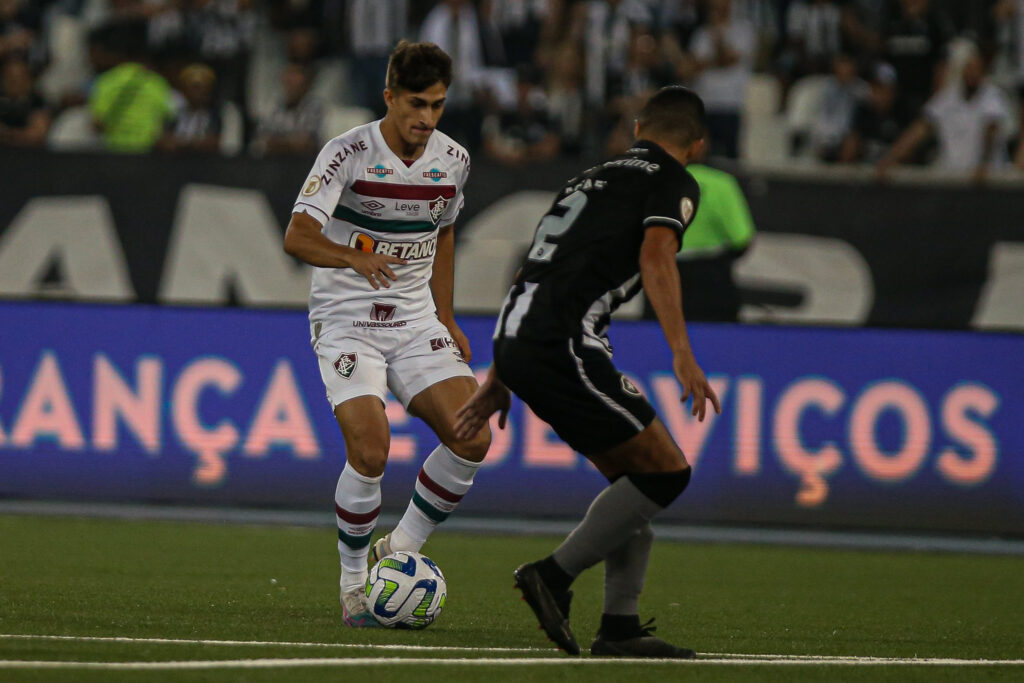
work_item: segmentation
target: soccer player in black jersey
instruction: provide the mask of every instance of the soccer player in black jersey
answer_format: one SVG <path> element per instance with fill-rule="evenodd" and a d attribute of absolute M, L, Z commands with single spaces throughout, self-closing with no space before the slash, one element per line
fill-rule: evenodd
<path fill-rule="evenodd" d="M 604 560 L 606 572 L 604 606 L 600 628 L 590 650 L 593 655 L 693 658 L 694 650 L 673 645 L 651 635 L 654 629 L 639 622 L 638 606 L 653 538 L 650 520 L 684 491 L 692 472 L 680 449 L 641 392 L 612 365 L 612 349 L 606 335 L 611 313 L 642 287 L 654 309 L 673 356 L 673 371 L 683 388 L 682 401 L 693 396 L 692 413 L 703 421 L 709 400 L 719 414 L 720 403 L 693 355 L 683 317 L 679 275 L 675 259 L 683 233 L 700 204 L 698 184 L 683 167 L 702 150 L 707 121 L 701 98 L 684 87 L 666 87 L 654 94 L 638 116 L 633 148 L 570 179 L 539 224 L 531 247 L 503 305 L 494 336 L 494 362 L 484 383 L 457 414 L 456 433 L 475 434 L 493 413 L 500 411 L 499 426 L 504 427 L 512 390 L 571 446 L 586 456 L 610 482 L 589 508 L 583 520 L 550 556 L 514 570 L 515 582 L 551 640 L 573 656 L 581 651 L 569 626 L 570 585 L 582 571 Z"/>

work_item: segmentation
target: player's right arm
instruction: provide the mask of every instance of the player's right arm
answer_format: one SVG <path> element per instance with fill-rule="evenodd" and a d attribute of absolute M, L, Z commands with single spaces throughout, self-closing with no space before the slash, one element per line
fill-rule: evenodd
<path fill-rule="evenodd" d="M 390 281 L 398 279 L 390 266 L 396 264 L 406 264 L 405 260 L 393 256 L 364 252 L 355 248 L 336 243 L 323 234 L 323 226 L 327 224 L 337 205 L 348 180 L 347 174 L 354 164 L 343 165 L 341 161 L 342 138 L 337 138 L 326 144 L 320 153 L 296 201 L 292 216 L 284 236 L 284 249 L 286 253 L 311 265 L 324 268 L 351 268 L 361 274 L 374 289 L 390 287 Z"/>
<path fill-rule="evenodd" d="M 374 289 L 391 287 L 389 280 L 396 280 L 397 277 L 389 265 L 396 264 L 405 264 L 406 260 L 392 256 L 370 253 L 336 243 L 326 237 L 322 232 L 322 226 L 315 218 L 303 212 L 297 212 L 292 214 L 284 239 L 284 250 L 290 255 L 314 266 L 326 268 L 342 268 L 349 267 L 360 273 Z"/>

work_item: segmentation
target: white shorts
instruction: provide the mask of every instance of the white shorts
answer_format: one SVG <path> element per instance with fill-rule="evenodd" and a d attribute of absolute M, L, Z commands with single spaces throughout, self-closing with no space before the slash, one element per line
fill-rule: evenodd
<path fill-rule="evenodd" d="M 474 375 L 445 326 L 436 319 L 428 323 L 411 328 L 367 329 L 334 328 L 313 341 L 321 374 L 332 409 L 347 400 L 364 395 L 375 395 L 384 403 L 388 388 L 406 408 L 416 395 L 433 384 L 454 377 Z"/>

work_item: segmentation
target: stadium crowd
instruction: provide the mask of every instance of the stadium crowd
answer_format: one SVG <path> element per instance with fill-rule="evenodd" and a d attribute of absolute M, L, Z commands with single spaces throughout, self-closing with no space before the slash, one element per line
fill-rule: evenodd
<path fill-rule="evenodd" d="M 472 150 L 509 165 L 536 162 L 566 153 L 594 157 L 628 144 L 637 107 L 654 89 L 669 83 L 687 83 L 702 96 L 708 108 L 713 155 L 749 159 L 742 140 L 781 134 L 786 157 L 832 163 L 874 163 L 883 172 L 900 162 L 926 164 L 980 175 L 1013 163 L 1024 170 L 1024 136 L 1018 135 L 1024 92 L 1024 0 L 0 0 L 0 141 L 1 145 L 63 149 L 101 147 L 118 152 L 312 154 L 329 137 L 383 114 L 381 92 L 388 54 L 402 37 L 435 42 L 451 55 L 456 67 L 442 128 Z"/>

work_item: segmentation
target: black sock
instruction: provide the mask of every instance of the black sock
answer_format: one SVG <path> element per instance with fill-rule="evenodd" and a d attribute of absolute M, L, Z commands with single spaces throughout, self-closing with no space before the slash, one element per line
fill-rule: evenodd
<path fill-rule="evenodd" d="M 566 592 L 574 579 L 563 569 L 559 566 L 551 555 L 536 563 L 536 568 L 542 579 L 549 589 L 555 592 Z"/>
<path fill-rule="evenodd" d="M 638 615 L 618 615 L 603 613 L 601 619 L 601 623 L 599 631 L 601 637 L 606 640 L 623 640 L 638 637 L 643 634 L 640 624 Z"/>

